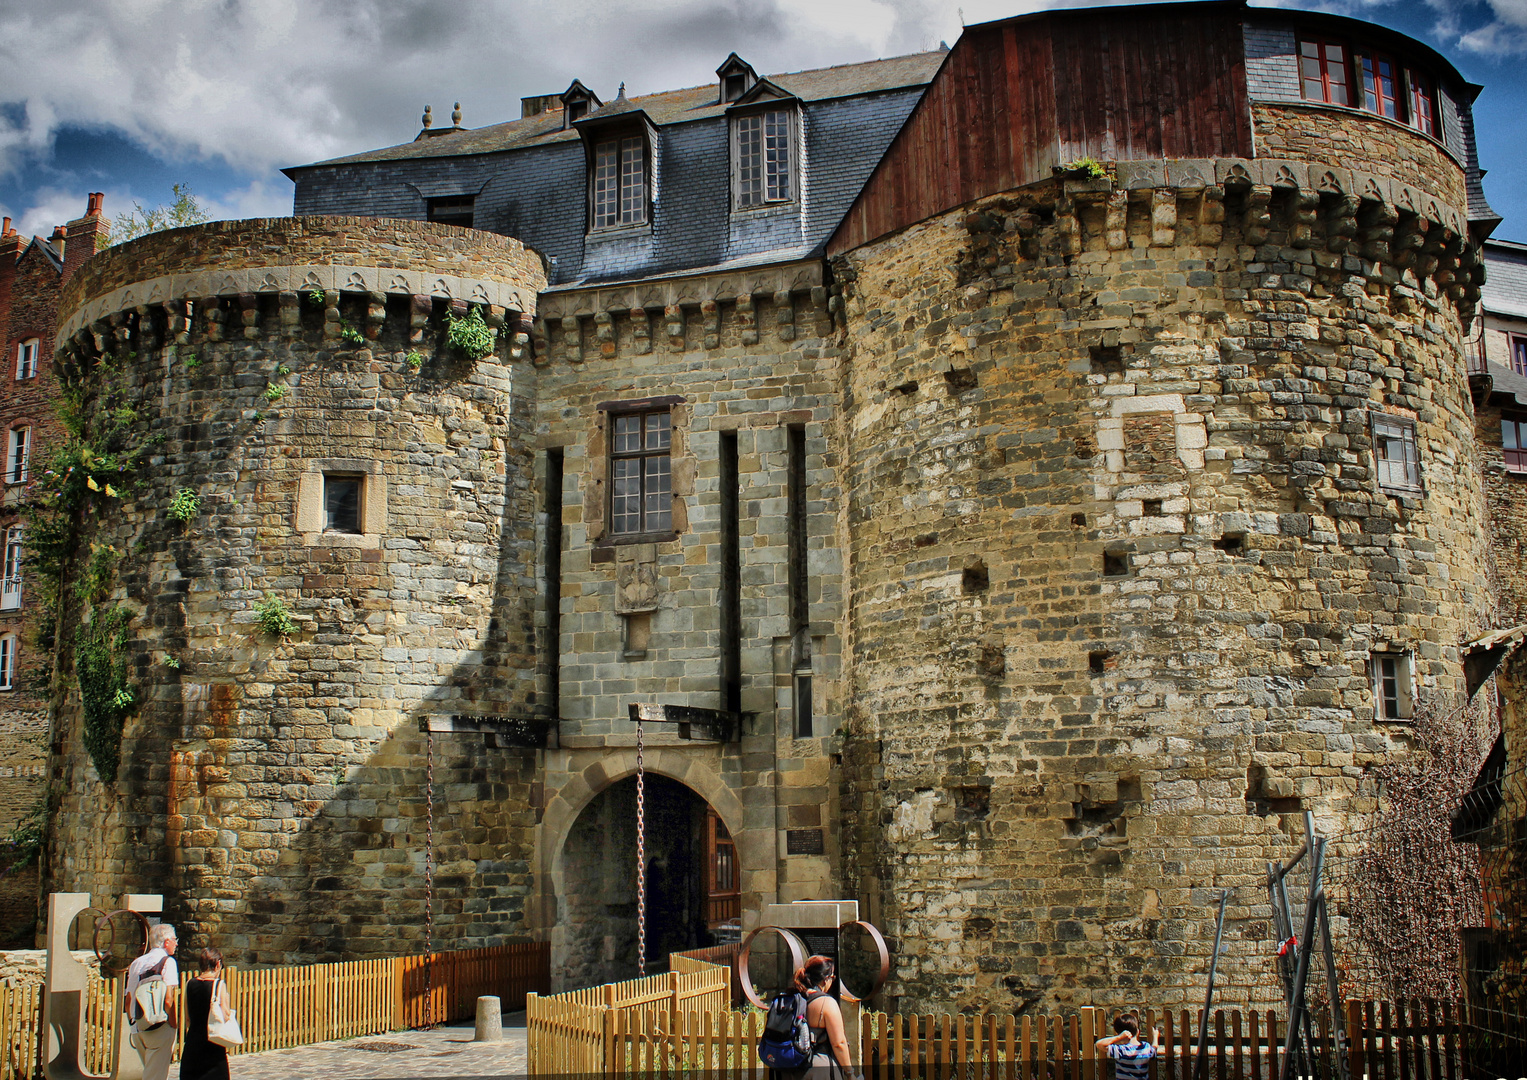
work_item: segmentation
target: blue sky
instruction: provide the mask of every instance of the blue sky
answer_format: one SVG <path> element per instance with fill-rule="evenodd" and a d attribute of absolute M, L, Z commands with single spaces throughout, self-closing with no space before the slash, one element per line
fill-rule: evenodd
<path fill-rule="evenodd" d="M 0 0 L 0 208 L 23 232 L 42 233 L 83 212 L 86 191 L 103 190 L 108 214 L 167 201 L 172 183 L 187 182 L 217 218 L 290 214 L 291 186 L 279 168 L 410 140 L 427 102 L 443 122 L 455 101 L 462 102 L 467 127 L 516 118 L 519 97 L 561 91 L 576 76 L 608 100 L 623 80 L 631 95 L 706 82 L 733 48 L 762 72 L 790 71 L 916 51 L 957 39 L 962 25 L 1045 8 L 1090 6 L 1073 0 L 828 0 L 454 0 Z M 1506 220 L 1495 235 L 1527 242 L 1527 170 L 1519 158 L 1527 133 L 1527 0 L 1288 0 L 1280 6 L 1337 11 L 1390 26 L 1432 44 L 1484 90 L 1475 106 L 1487 197 Z"/>

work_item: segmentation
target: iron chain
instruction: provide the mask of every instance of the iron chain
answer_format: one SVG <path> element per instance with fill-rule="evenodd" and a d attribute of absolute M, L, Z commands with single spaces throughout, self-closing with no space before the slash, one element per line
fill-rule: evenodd
<path fill-rule="evenodd" d="M 645 886 L 645 819 L 644 786 L 643 728 L 639 720 L 636 725 L 637 743 L 636 795 L 637 811 L 637 833 L 636 837 L 637 859 L 637 909 L 638 965 L 639 976 L 646 977 Z"/>

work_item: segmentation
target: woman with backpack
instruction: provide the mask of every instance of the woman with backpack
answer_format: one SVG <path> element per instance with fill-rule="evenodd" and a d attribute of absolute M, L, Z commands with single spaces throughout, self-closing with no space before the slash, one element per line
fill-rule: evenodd
<path fill-rule="evenodd" d="M 852 1077 L 854 1073 L 839 1003 L 830 993 L 835 976 L 835 962 L 830 958 L 814 954 L 794 975 L 795 990 L 806 998 L 806 1019 L 811 1035 L 810 1075 L 817 1077 Z"/>

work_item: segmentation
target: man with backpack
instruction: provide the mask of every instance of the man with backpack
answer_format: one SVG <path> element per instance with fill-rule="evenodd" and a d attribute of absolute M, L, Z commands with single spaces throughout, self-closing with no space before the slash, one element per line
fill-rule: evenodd
<path fill-rule="evenodd" d="M 151 927 L 148 936 L 148 951 L 133 961 L 126 974 L 124 1007 L 132 1024 L 131 1044 L 137 1049 L 143 1064 L 143 1080 L 167 1080 L 178 1031 L 177 999 L 178 991 L 178 970 L 173 955 L 178 944 L 174 927 L 162 922 Z"/>

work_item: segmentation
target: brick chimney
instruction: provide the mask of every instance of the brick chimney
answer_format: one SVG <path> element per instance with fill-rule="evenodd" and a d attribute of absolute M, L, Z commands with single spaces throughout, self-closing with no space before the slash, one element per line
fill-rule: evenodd
<path fill-rule="evenodd" d="M 62 279 L 67 280 L 96 250 L 108 232 L 108 225 L 102 213 L 103 193 L 88 193 L 85 217 L 69 222 L 65 227 L 67 241 Z"/>
<path fill-rule="evenodd" d="M 12 304 L 12 294 L 17 262 L 23 249 L 23 237 L 11 227 L 11 219 L 5 216 L 3 225 L 0 229 L 0 350 L 4 350 L 3 355 L 9 351 L 10 319 Z"/>
<path fill-rule="evenodd" d="M 65 258 L 66 234 L 63 226 L 55 226 L 48 242 L 53 248 L 56 255 L 62 262 Z"/>

